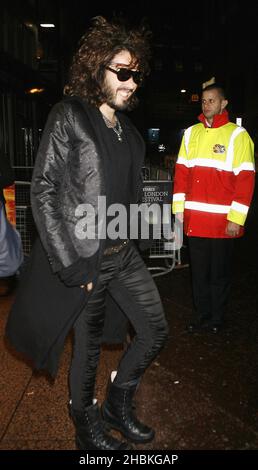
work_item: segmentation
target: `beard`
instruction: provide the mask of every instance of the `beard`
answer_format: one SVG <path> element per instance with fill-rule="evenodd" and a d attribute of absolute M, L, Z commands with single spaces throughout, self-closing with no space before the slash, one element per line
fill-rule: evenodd
<path fill-rule="evenodd" d="M 136 107 L 138 103 L 138 99 L 135 95 L 135 92 L 131 94 L 127 100 L 125 100 L 121 103 L 117 103 L 116 101 L 116 97 L 115 93 L 111 87 L 108 84 L 104 84 L 103 89 L 102 87 L 102 92 L 106 99 L 106 104 L 116 111 L 122 111 L 127 110 L 129 111 Z"/>

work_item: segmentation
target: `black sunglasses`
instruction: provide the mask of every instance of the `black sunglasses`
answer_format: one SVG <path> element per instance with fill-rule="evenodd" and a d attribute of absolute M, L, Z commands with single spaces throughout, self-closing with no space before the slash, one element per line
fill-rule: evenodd
<path fill-rule="evenodd" d="M 136 84 L 140 84 L 142 81 L 143 80 L 143 76 L 141 72 L 140 71 L 136 71 L 126 68 L 120 68 L 116 70 L 111 68 L 107 66 L 106 69 L 116 74 L 119 81 L 124 82 L 132 78 Z"/>

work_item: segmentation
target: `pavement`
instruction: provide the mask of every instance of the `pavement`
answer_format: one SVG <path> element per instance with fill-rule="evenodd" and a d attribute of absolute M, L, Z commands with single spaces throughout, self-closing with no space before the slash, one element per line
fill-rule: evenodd
<path fill-rule="evenodd" d="M 137 412 L 140 418 L 156 429 L 156 437 L 151 443 L 135 447 L 142 450 L 253 450 L 258 450 L 258 384 L 257 361 L 258 356 L 257 273 L 257 198 L 256 194 L 248 218 L 245 237 L 236 241 L 234 264 L 234 275 L 231 296 L 223 330 L 216 335 L 207 332 L 191 335 L 184 330 L 191 317 L 192 302 L 190 269 L 186 266 L 181 269 L 174 269 L 168 274 L 155 278 L 164 306 L 170 329 L 169 339 L 164 349 L 145 373 L 136 396 Z M 67 411 L 68 395 L 67 377 L 71 355 L 71 337 L 67 338 L 56 380 L 52 382 L 45 373 L 34 372 L 5 341 L 4 329 L 10 307 L 16 291 L 0 298 L 0 450 L 75 450 L 74 428 Z M 123 346 L 110 347 L 106 346 L 102 349 L 96 384 L 96 396 L 100 403 L 104 398 L 106 386 L 110 372 L 115 369 L 123 351 Z M 182 261 L 187 260 L 187 244 L 182 250 Z M 5 283 L 4 279 L 0 283 L 0 294 L 4 295 Z"/>

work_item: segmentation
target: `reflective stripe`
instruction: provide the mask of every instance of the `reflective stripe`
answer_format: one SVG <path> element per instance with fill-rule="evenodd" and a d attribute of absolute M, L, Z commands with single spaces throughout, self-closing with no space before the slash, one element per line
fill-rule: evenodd
<path fill-rule="evenodd" d="M 231 206 L 226 205 L 214 204 L 203 203 L 191 201 L 186 201 L 185 204 L 185 208 L 188 209 L 196 210 L 204 212 L 215 213 L 225 213 L 225 214 L 229 212 Z"/>
<path fill-rule="evenodd" d="M 227 166 L 226 162 L 221 161 L 213 159 L 202 158 L 198 158 L 192 159 L 189 160 L 183 157 L 178 157 L 177 163 L 182 164 L 189 168 L 195 167 L 196 166 L 214 168 L 220 170 L 232 172 L 236 175 L 237 175 L 242 171 L 244 170 L 249 171 L 254 171 L 255 173 L 255 165 L 251 162 L 243 162 L 239 167 L 235 168 L 232 170 L 232 166 L 231 168 L 227 168 Z"/>
<path fill-rule="evenodd" d="M 255 173 L 255 167 L 254 163 L 250 162 L 244 162 L 238 167 L 233 169 L 233 173 L 236 175 L 237 175 L 242 171 L 244 170 L 249 171 L 254 171 Z"/>
<path fill-rule="evenodd" d="M 194 166 L 208 167 L 222 170 L 226 170 L 225 166 L 225 162 L 213 159 L 201 158 L 197 158 L 191 159 L 189 160 L 183 157 L 179 157 L 177 163 L 182 164 L 183 164 L 189 168 L 196 167 Z M 227 171 L 232 171 L 232 169 L 231 169 Z"/>
<path fill-rule="evenodd" d="M 243 127 L 239 127 L 235 128 L 231 135 L 228 146 L 227 153 L 227 158 L 225 164 L 225 169 L 229 171 L 233 171 L 232 170 L 234 155 L 234 141 L 237 136 L 245 130 Z"/>
<path fill-rule="evenodd" d="M 175 193 L 173 196 L 173 201 L 184 201 L 185 199 L 185 193 Z"/>
<path fill-rule="evenodd" d="M 184 134 L 185 144 L 187 154 L 188 154 L 189 148 L 189 144 L 191 133 L 193 126 L 192 126 L 188 128 L 187 128 Z"/>
<path fill-rule="evenodd" d="M 233 201 L 231 205 L 231 209 L 239 212 L 243 214 L 247 214 L 249 209 L 249 206 Z"/>
<path fill-rule="evenodd" d="M 182 164 L 188 167 L 189 167 L 189 163 L 188 159 L 184 157 L 178 156 L 177 162 L 175 163 L 180 164 Z"/>

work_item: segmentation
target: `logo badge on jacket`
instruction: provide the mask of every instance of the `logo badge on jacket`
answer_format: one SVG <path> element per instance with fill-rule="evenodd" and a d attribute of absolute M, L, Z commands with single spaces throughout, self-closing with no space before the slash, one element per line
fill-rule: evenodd
<path fill-rule="evenodd" d="M 225 153 L 226 149 L 224 145 L 219 144 L 215 144 L 213 148 L 213 152 L 216 153 L 222 154 Z"/>

